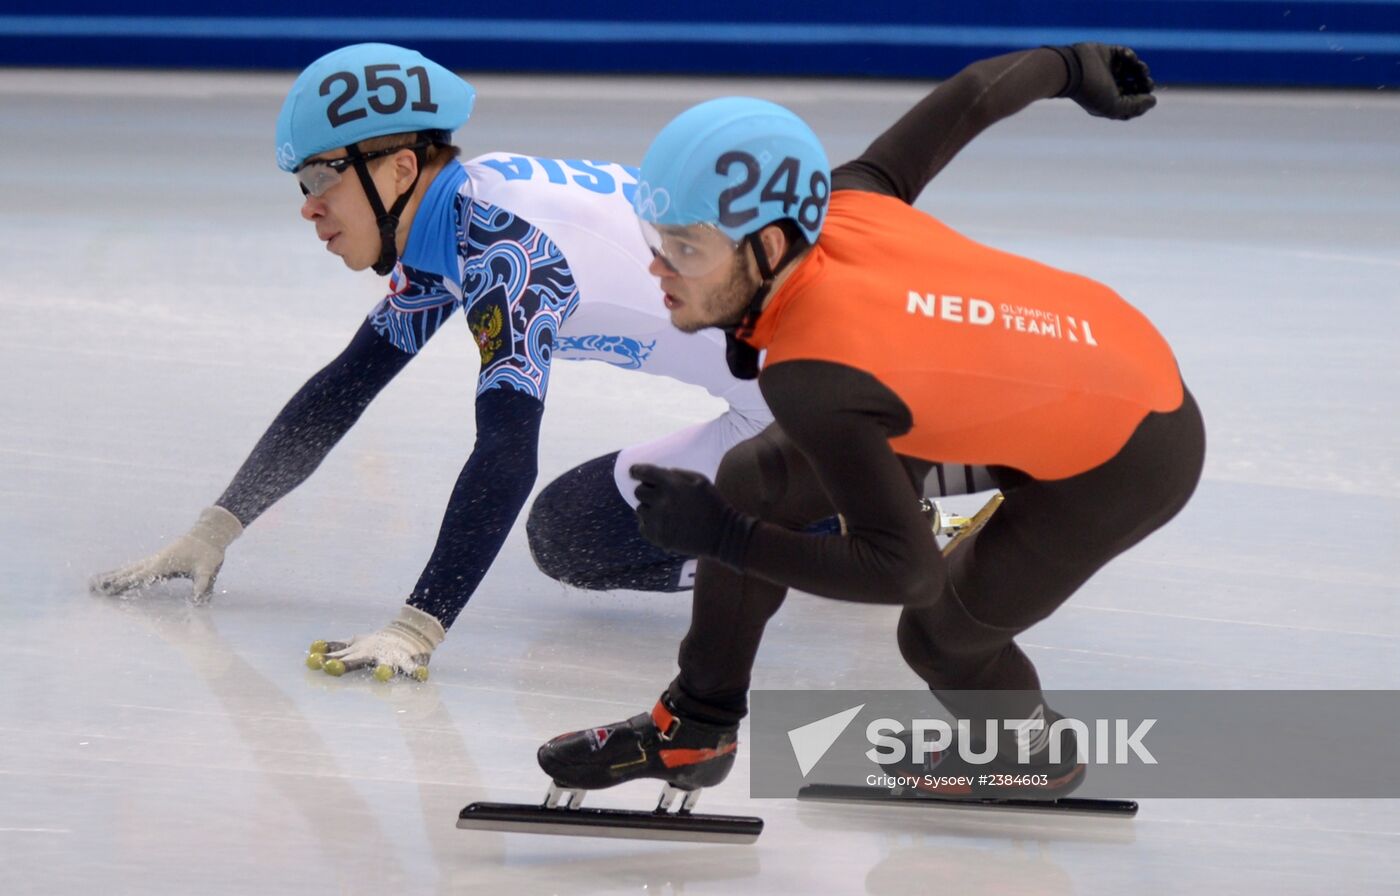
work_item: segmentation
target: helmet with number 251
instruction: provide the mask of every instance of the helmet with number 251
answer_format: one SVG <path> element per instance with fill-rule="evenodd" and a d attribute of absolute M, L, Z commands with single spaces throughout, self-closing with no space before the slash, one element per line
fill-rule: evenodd
<path fill-rule="evenodd" d="M 678 115 L 656 136 L 643 161 L 633 204 L 652 249 L 684 268 L 684 257 L 677 258 L 666 238 L 669 232 L 694 225 L 711 225 L 733 244 L 770 224 L 787 219 L 794 222 L 809 242 L 816 241 L 823 223 L 830 191 L 830 167 L 820 140 L 798 116 L 780 105 L 748 97 L 726 97 L 702 103 Z"/>
<path fill-rule="evenodd" d="M 283 171 L 295 172 L 308 157 L 375 137 L 400 133 L 455 130 L 469 119 L 476 95 L 471 85 L 447 69 L 412 50 L 388 44 L 366 43 L 342 47 L 316 60 L 299 75 L 284 102 L 276 126 L 277 163 Z"/>

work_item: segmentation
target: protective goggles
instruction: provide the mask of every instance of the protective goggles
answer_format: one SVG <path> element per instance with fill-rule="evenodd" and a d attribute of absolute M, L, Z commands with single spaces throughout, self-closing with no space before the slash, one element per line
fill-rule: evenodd
<path fill-rule="evenodd" d="M 355 162 L 356 158 L 367 162 L 379 158 L 391 155 L 405 149 L 414 149 L 427 144 L 417 143 L 363 153 L 358 156 L 348 156 L 332 159 L 313 159 L 302 163 L 294 172 L 303 195 L 320 197 L 341 181 L 343 174 Z"/>
<path fill-rule="evenodd" d="M 738 244 L 711 223 L 684 225 L 657 225 L 640 219 L 641 229 L 645 240 L 653 255 L 681 277 L 703 277 L 725 265 L 738 248 Z"/>

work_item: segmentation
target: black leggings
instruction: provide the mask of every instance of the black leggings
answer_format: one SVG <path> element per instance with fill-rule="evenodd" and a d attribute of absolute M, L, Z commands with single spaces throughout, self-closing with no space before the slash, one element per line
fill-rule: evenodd
<path fill-rule="evenodd" d="M 1205 436 L 1199 408 L 1188 391 L 1176 411 L 1148 414 L 1118 454 L 1098 467 L 1064 480 L 1041 481 L 1005 468 L 991 470 L 1006 500 L 984 528 L 949 556 L 946 583 L 935 599 L 905 608 L 898 625 L 898 643 L 904 659 L 935 691 L 1012 690 L 1038 695 L 1041 686 L 1033 664 L 1014 642 L 1015 636 L 1052 613 L 1105 564 L 1169 521 L 1185 504 L 1197 486 L 1204 460 Z M 698 567 L 691 626 L 679 653 L 680 674 L 671 686 L 671 698 L 682 713 L 717 722 L 733 722 L 746 714 L 751 671 L 766 622 L 783 603 L 787 588 L 703 559 Z M 833 512 L 808 461 L 775 425 L 731 450 L 718 471 L 717 487 L 738 509 L 772 522 L 798 528 Z M 922 468 L 910 461 L 912 501 Z"/>

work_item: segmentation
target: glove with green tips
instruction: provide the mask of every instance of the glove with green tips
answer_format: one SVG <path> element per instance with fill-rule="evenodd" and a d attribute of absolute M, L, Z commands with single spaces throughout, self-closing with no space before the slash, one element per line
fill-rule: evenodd
<path fill-rule="evenodd" d="M 432 653 L 445 637 L 445 631 L 437 618 L 406 604 L 401 608 L 399 617 L 377 632 L 354 636 L 347 642 L 318 640 L 310 646 L 306 660 L 307 667 L 336 677 L 362 669 L 370 669 L 377 680 L 388 681 L 397 674 L 423 681 L 428 679 L 428 664 Z"/>

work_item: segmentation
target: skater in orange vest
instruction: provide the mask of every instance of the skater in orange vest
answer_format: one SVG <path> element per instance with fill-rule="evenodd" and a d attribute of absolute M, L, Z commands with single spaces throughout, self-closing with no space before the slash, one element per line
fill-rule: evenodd
<path fill-rule="evenodd" d="M 699 556 L 691 627 L 680 649 L 679 674 L 650 714 L 554 739 L 540 749 L 540 764 L 559 788 L 590 789 L 651 776 L 687 790 L 719 783 L 734 761 L 738 722 L 746 713 L 750 674 L 765 626 L 792 588 L 840 600 L 902 606 L 896 640 L 905 660 L 957 717 L 1052 720 L 1036 670 L 1014 638 L 1053 612 L 1104 565 L 1171 519 L 1189 499 L 1201 474 L 1205 443 L 1202 419 L 1168 344 L 1142 313 L 1103 284 L 976 243 L 910 205 L 920 186 L 927 138 L 917 107 L 855 161 L 831 170 L 819 140 L 793 112 L 759 99 L 725 97 L 683 112 L 660 133 L 645 157 L 635 203 L 673 322 L 679 329 L 724 328 L 735 373 L 755 376 L 777 422 L 727 454 L 713 483 L 693 471 L 634 466 L 643 534 L 668 550 Z M 988 466 L 1005 501 L 985 525 L 944 557 L 918 505 L 918 485 L 934 460 Z M 998 738 L 997 766 L 978 770 L 1035 773 L 1031 789 L 973 788 L 940 796 L 1057 798 L 1076 787 L 1084 773 L 1072 750 L 1050 752 L 1044 724 Z M 1129 50 L 1101 48 L 1120 56 L 1111 68 L 1120 82 L 1141 76 L 1142 88 L 1120 90 L 1124 118 L 1151 88 Z M 1067 80 L 1066 94 L 1083 90 L 1085 46 L 1041 50 Z M 806 527 L 837 512 L 846 524 L 841 534 L 815 534 Z M 955 751 L 944 751 L 939 775 L 957 775 Z M 1007 697 L 968 704 L 966 691 L 992 691 Z"/>

